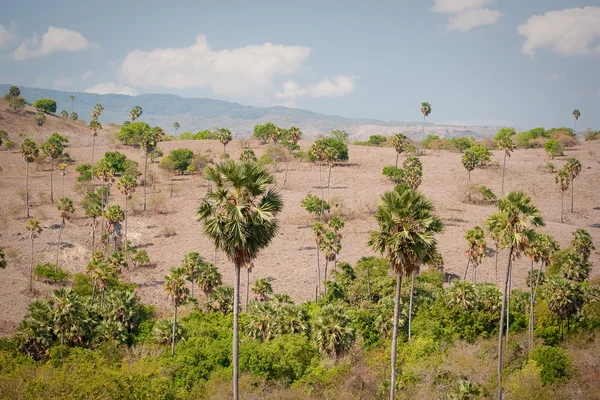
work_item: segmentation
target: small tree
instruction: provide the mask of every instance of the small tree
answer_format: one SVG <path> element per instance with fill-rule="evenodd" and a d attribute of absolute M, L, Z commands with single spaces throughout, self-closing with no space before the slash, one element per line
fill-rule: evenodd
<path fill-rule="evenodd" d="M 50 158 L 51 162 L 50 186 L 51 190 L 51 194 L 50 198 L 52 203 L 54 202 L 53 193 L 53 178 L 54 164 L 56 160 L 63 156 L 64 149 L 67 147 L 68 139 L 62 136 L 55 132 L 40 146 L 44 154 Z"/>
<path fill-rule="evenodd" d="M 106 253 L 108 256 L 108 252 L 110 240 L 112 237 L 114 251 L 119 251 L 117 244 L 117 238 L 120 237 L 121 222 L 123 222 L 124 218 L 124 214 L 119 205 L 114 205 L 109 207 L 107 211 L 104 214 L 107 235 L 108 235 L 106 246 Z"/>
<path fill-rule="evenodd" d="M 394 174 L 394 184 L 398 184 L 397 178 L 398 164 L 398 160 L 401 153 L 408 151 L 411 146 L 408 138 L 404 134 L 398 133 L 392 137 L 392 145 L 396 152 L 396 158 Z"/>
<path fill-rule="evenodd" d="M 255 281 L 252 291 L 257 297 L 258 301 L 265 301 L 269 300 L 269 296 L 273 294 L 273 290 L 269 279 L 265 278 L 262 278 Z"/>
<path fill-rule="evenodd" d="M 76 121 L 78 120 L 78 114 L 75 112 L 71 112 L 70 117 L 71 120 Z"/>
<path fill-rule="evenodd" d="M 54 114 L 57 110 L 57 106 L 56 102 L 52 99 L 46 98 L 36 100 L 33 104 L 33 107 L 44 113 L 50 113 Z"/>
<path fill-rule="evenodd" d="M 194 284 L 197 278 L 199 268 L 205 262 L 198 252 L 192 252 L 185 255 L 184 262 L 182 266 L 185 269 L 187 278 L 186 278 L 191 284 L 191 297 L 194 298 Z"/>
<path fill-rule="evenodd" d="M 232 135 L 229 129 L 225 128 L 217 128 L 215 134 L 215 136 L 219 142 L 221 142 L 223 146 L 223 153 L 225 154 L 227 153 L 226 148 L 227 144 L 232 141 Z"/>
<path fill-rule="evenodd" d="M 175 130 L 175 136 L 177 136 L 177 132 L 180 127 L 180 124 L 178 122 L 174 122 L 173 125 L 173 126 Z"/>
<path fill-rule="evenodd" d="M 556 139 L 552 138 L 553 139 L 548 140 L 544 146 L 545 151 L 547 152 L 549 156 L 553 159 L 557 156 L 560 156 L 564 155 L 562 145 Z"/>
<path fill-rule="evenodd" d="M 425 122 L 425 118 L 429 116 L 431 114 L 432 110 L 431 104 L 428 102 L 422 102 L 421 105 L 421 110 L 420 110 L 423 115 L 423 139 L 425 139 L 425 128 L 424 130 Z"/>
<path fill-rule="evenodd" d="M 222 277 L 217 267 L 213 264 L 207 262 L 199 263 L 197 271 L 197 276 L 196 280 L 201 290 L 208 296 L 212 293 L 214 289 L 222 284 Z"/>
<path fill-rule="evenodd" d="M 354 342 L 356 335 L 354 328 L 352 326 L 352 320 L 346 308 L 340 304 L 327 304 L 321 308 L 314 325 L 314 340 L 318 348 L 323 355 L 330 356 L 335 360 L 352 346 Z"/>
<path fill-rule="evenodd" d="M 301 205 L 309 214 L 320 215 L 324 210 L 327 211 L 330 209 L 330 205 L 326 201 L 322 200 L 318 197 L 309 193 L 302 201 L 301 199 Z"/>
<path fill-rule="evenodd" d="M 515 148 L 514 142 L 508 137 L 501 136 L 497 141 L 497 146 L 499 150 L 504 150 L 503 167 L 502 172 L 502 176 L 501 195 L 503 198 L 504 194 L 504 181 L 506 161 L 507 156 L 510 157 Z M 497 138 L 503 131 L 501 130 L 496 136 Z"/>
<path fill-rule="evenodd" d="M 26 164 L 26 191 L 25 195 L 26 205 L 26 215 L 28 219 L 30 217 L 29 208 L 29 187 L 28 183 L 29 169 L 29 164 L 35 160 L 39 153 L 39 151 L 35 143 L 30 139 L 25 139 L 21 147 L 21 154 Z"/>
<path fill-rule="evenodd" d="M 43 126 L 46 122 L 46 117 L 44 113 L 42 112 L 37 112 L 34 116 L 34 121 L 38 127 L 39 127 Z"/>
<path fill-rule="evenodd" d="M 558 185 L 561 192 L 561 207 L 560 222 L 563 223 L 564 203 L 564 192 L 568 189 L 570 181 L 570 174 L 566 168 L 561 168 L 557 173 L 555 180 Z"/>
<path fill-rule="evenodd" d="M 129 247 L 127 239 L 127 225 L 128 217 L 127 219 L 128 209 L 128 202 L 133 196 L 138 185 L 138 184 L 135 178 L 127 175 L 121 177 L 117 184 L 118 189 L 125 197 L 124 227 L 124 235 L 126 258 L 127 258 L 128 249 Z"/>
<path fill-rule="evenodd" d="M 30 280 L 29 291 L 32 292 L 33 290 L 33 282 L 34 260 L 34 240 L 42 233 L 42 228 L 38 220 L 30 219 L 27 223 L 26 228 L 29 232 L 31 244 L 31 252 L 30 275 Z"/>
<path fill-rule="evenodd" d="M 140 106 L 136 105 L 137 106 L 133 107 L 129 114 L 129 118 L 131 119 L 131 122 L 134 122 L 140 118 L 143 113 L 143 109 Z"/>
<path fill-rule="evenodd" d="M 573 114 L 574 120 L 574 124 L 573 131 L 575 134 L 576 124 L 577 120 L 580 118 L 581 114 L 579 110 L 580 109 L 575 109 L 572 114 Z"/>
<path fill-rule="evenodd" d="M 189 301 L 189 292 L 185 285 L 184 278 L 186 273 L 184 267 L 172 268 L 169 275 L 165 276 L 164 287 L 166 292 L 169 297 L 174 309 L 173 320 L 173 324 L 171 348 L 171 355 L 174 356 L 174 350 L 176 339 L 177 311 L 177 307 Z"/>
<path fill-rule="evenodd" d="M 173 161 L 173 169 L 181 174 L 184 174 L 189 166 L 191 165 L 194 155 L 194 154 L 191 150 L 183 148 L 175 149 L 171 151 L 168 157 L 170 159 Z"/>
<path fill-rule="evenodd" d="M 476 283 L 477 277 L 477 268 L 485 254 L 487 249 L 486 247 L 485 236 L 483 229 L 476 225 L 473 229 L 467 231 L 465 238 L 467 242 L 467 248 L 466 253 L 468 260 L 467 265 L 463 279 L 466 279 L 469 266 L 472 265 L 472 279 L 473 283 Z"/>
<path fill-rule="evenodd" d="M 57 208 L 60 212 L 60 217 L 61 221 L 60 223 L 58 240 L 57 244 L 56 263 L 55 272 L 57 272 L 59 267 L 59 254 L 61 242 L 61 235 L 66 221 L 70 219 L 71 215 L 74 213 L 74 209 L 72 200 L 66 197 L 62 197 L 57 204 Z"/>

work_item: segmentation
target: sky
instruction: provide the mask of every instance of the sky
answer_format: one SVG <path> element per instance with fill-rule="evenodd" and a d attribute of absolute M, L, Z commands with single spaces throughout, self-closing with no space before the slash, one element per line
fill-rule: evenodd
<path fill-rule="evenodd" d="M 78 0 L 68 1 L 0 0 L 0 82 L 59 90 L 125 94 L 170 93 L 186 97 L 208 97 L 262 107 L 279 105 L 350 117 L 410 122 L 421 120 L 420 103 L 427 100 L 433 106 L 428 122 L 487 125 L 506 125 L 521 129 L 572 125 L 575 107 L 582 113 L 576 128 L 600 130 L 600 0 L 493 0 L 299 1 L 152 1 L 106 0 L 95 4 Z"/>

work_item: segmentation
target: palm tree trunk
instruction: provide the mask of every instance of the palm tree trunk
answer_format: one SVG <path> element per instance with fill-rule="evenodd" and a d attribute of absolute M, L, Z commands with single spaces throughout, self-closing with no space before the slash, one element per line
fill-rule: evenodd
<path fill-rule="evenodd" d="M 321 193 L 321 202 L 325 201 L 324 200 L 324 193 L 322 181 L 322 161 L 320 161 L 319 164 L 319 178 Z M 323 210 L 323 204 L 321 204 L 320 220 L 321 218 L 322 220 Z"/>
<path fill-rule="evenodd" d="M 499 246 L 499 242 L 496 242 L 495 245 L 496 248 L 494 249 L 496 250 L 495 255 L 495 283 L 498 284 L 498 258 Z"/>
<path fill-rule="evenodd" d="M 64 345 L 64 329 L 61 329 L 61 345 Z"/>
<path fill-rule="evenodd" d="M 528 330 L 528 353 L 531 353 L 532 348 L 533 334 L 533 287 L 534 287 L 532 279 L 533 279 L 533 266 L 534 262 L 532 258 L 531 263 L 529 279 L 530 293 L 530 304 Z"/>
<path fill-rule="evenodd" d="M 395 389 L 396 367 L 397 343 L 398 329 L 398 325 L 400 302 L 400 295 L 401 289 L 402 275 L 400 271 L 396 272 L 397 277 L 395 299 L 394 317 L 393 326 L 392 344 L 391 355 L 391 359 L 390 400 L 395 400 Z"/>
<path fill-rule="evenodd" d="M 327 255 L 326 257 L 325 269 L 324 274 L 324 289 L 325 295 L 327 292 L 327 284 L 326 286 L 327 281 L 328 263 L 329 261 Z"/>
<path fill-rule="evenodd" d="M 504 180 L 505 172 L 506 154 L 506 150 L 505 152 L 503 162 L 502 176 L 501 193 L 501 197 L 505 196 L 504 195 Z"/>
<path fill-rule="evenodd" d="M 95 229 L 96 227 L 94 223 L 92 226 L 92 256 L 95 250 Z"/>
<path fill-rule="evenodd" d="M 174 357 L 174 351 L 176 339 L 176 330 L 177 310 L 177 306 L 175 303 L 174 308 L 173 322 L 172 329 L 172 341 L 171 356 Z"/>
<path fill-rule="evenodd" d="M 411 336 L 412 316 L 413 303 L 413 299 L 414 283 L 415 273 L 413 272 L 411 276 L 411 285 L 409 301 L 409 306 L 408 327 L 408 339 L 410 342 Z"/>
<path fill-rule="evenodd" d="M 397 172 L 398 166 L 399 154 L 401 154 L 397 152 L 395 165 L 394 176 L 394 183 L 396 186 L 397 182 Z"/>
<path fill-rule="evenodd" d="M 95 143 L 95 135 L 93 135 L 93 142 L 92 151 L 91 168 L 91 178 L 92 182 L 94 178 L 93 168 L 94 170 L 94 161 Z"/>
<path fill-rule="evenodd" d="M 571 213 L 575 212 L 574 211 L 574 179 L 572 179 L 571 182 L 571 187 L 572 191 L 571 195 Z"/>
<path fill-rule="evenodd" d="M 61 197 L 65 197 L 64 191 L 65 185 L 65 175 L 63 172 L 62 177 L 62 193 Z"/>
<path fill-rule="evenodd" d="M 286 164 L 286 169 L 284 177 L 283 187 L 285 187 L 286 184 L 289 167 L 289 165 L 291 157 L 291 150 L 288 151 L 288 156 Z"/>
<path fill-rule="evenodd" d="M 247 268 L 247 272 L 246 291 L 246 295 L 245 308 L 247 312 L 249 300 L 249 288 L 250 274 L 250 270 L 251 269 Z"/>
<path fill-rule="evenodd" d="M 26 214 L 27 218 L 30 218 L 29 207 L 29 200 L 28 181 L 28 176 L 29 166 L 29 162 L 26 162 L 26 195 L 25 193 L 26 199 Z"/>
<path fill-rule="evenodd" d="M 512 286 L 512 261 L 510 262 L 509 273 L 509 277 L 508 290 L 507 297 L 506 318 L 506 338 L 507 344 L 509 341 L 510 313 L 511 296 Z"/>
<path fill-rule="evenodd" d="M 317 278 L 316 282 L 317 294 L 318 297 L 320 294 L 320 254 L 318 244 L 318 242 L 316 247 L 317 255 Z"/>
<path fill-rule="evenodd" d="M 468 269 L 470 265 L 471 260 L 471 256 L 470 258 L 469 256 L 467 264 L 463 278 L 463 280 L 466 280 L 467 272 L 468 274 Z"/>
<path fill-rule="evenodd" d="M 330 185 L 331 174 L 332 166 L 334 165 L 330 164 L 329 166 L 328 177 L 328 204 L 329 202 L 331 207 Z"/>
<path fill-rule="evenodd" d="M 51 203 L 54 203 L 53 192 L 53 161 L 54 161 L 51 157 L 51 177 L 50 181 L 51 185 Z"/>
<path fill-rule="evenodd" d="M 147 191 L 147 162 L 148 154 L 149 153 L 145 152 L 145 156 L 144 175 L 144 205 L 143 210 L 146 211 L 147 209 L 146 193 Z"/>
<path fill-rule="evenodd" d="M 239 308 L 240 300 L 239 302 L 240 278 L 240 264 L 236 261 L 235 265 L 234 288 L 234 297 L 233 312 L 234 316 L 233 327 L 233 400 L 239 400 L 238 391 L 238 373 L 239 351 L 239 339 L 238 324 Z"/>
<path fill-rule="evenodd" d="M 511 260 L 513 252 L 513 248 L 511 245 L 509 252 L 509 259 L 506 274 L 502 302 L 501 306 L 500 321 L 499 329 L 498 348 L 498 365 L 497 369 L 498 381 L 498 400 L 502 400 L 502 353 L 503 345 L 504 321 L 509 279 L 511 264 Z"/>
<path fill-rule="evenodd" d="M 564 192 L 565 191 L 561 190 L 561 209 L 560 222 L 563 223 L 564 204 Z"/>
<path fill-rule="evenodd" d="M 64 218 L 61 222 L 61 224 L 59 230 L 59 234 L 57 246 L 56 257 L 55 272 L 58 272 L 59 260 L 59 253 L 61 241 L 61 237 L 62 231 L 64 224 Z"/>
<path fill-rule="evenodd" d="M 32 236 L 31 239 L 31 254 L 30 273 L 30 287 L 29 291 L 32 292 L 33 288 L 33 277 L 34 253 L 34 241 Z"/>
<path fill-rule="evenodd" d="M 473 283 L 476 283 L 477 279 L 477 264 L 474 263 L 473 268 Z"/>

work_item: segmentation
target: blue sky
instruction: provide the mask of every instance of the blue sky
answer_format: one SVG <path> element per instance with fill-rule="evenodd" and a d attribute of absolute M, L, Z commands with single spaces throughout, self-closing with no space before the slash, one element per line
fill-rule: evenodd
<path fill-rule="evenodd" d="M 95 4 L 79 1 L 45 2 L 22 0 L 3 5 L 0 17 L 0 82 L 70 91 L 135 94 L 148 93 L 172 93 L 187 97 L 210 97 L 258 106 L 285 105 L 331 114 L 401 121 L 419 121 L 420 102 L 429 101 L 433 106 L 430 122 L 513 126 L 523 128 L 573 125 L 572 109 L 581 109 L 578 129 L 600 129 L 600 74 L 600 2 L 589 0 L 503 0 L 339 1 L 253 1 L 204 2 L 198 1 L 105 1 Z"/>

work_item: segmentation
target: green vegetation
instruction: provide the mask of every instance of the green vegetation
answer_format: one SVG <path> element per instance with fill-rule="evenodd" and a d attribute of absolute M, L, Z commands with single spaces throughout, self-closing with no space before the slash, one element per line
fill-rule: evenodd
<path fill-rule="evenodd" d="M 553 159 L 557 156 L 561 156 L 564 155 L 563 148 L 563 147 L 558 140 L 554 139 L 550 139 L 545 143 L 544 148 L 546 152 L 547 152 L 551 159 Z"/>
<path fill-rule="evenodd" d="M 71 276 L 61 268 L 54 265 L 56 264 L 46 263 L 44 264 L 39 264 L 35 266 L 34 273 L 37 277 L 41 278 L 49 282 L 55 283 L 64 282 Z"/>
<path fill-rule="evenodd" d="M 54 114 L 57 110 L 57 106 L 56 102 L 52 99 L 46 98 L 36 100 L 33 104 L 33 107 L 43 112 L 48 113 Z"/>

